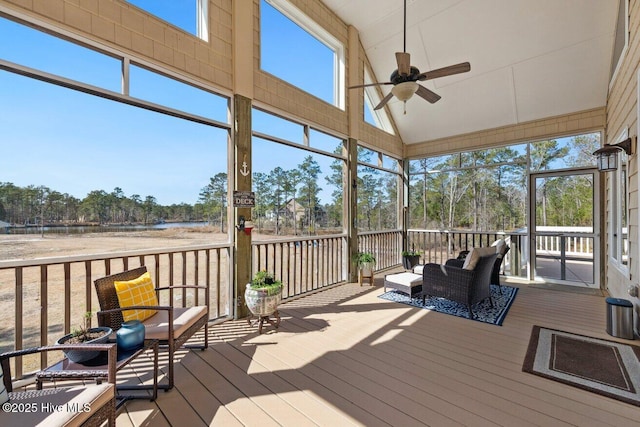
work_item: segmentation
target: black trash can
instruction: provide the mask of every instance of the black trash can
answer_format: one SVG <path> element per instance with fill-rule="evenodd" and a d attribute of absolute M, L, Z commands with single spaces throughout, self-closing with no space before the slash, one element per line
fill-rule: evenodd
<path fill-rule="evenodd" d="M 606 300 L 607 307 L 606 314 L 606 332 L 610 335 L 620 338 L 634 340 L 633 321 L 633 304 L 629 301 L 624 299 L 608 297 Z"/>

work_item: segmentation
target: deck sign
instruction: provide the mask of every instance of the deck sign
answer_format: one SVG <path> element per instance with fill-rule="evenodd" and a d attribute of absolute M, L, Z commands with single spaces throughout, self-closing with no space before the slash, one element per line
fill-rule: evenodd
<path fill-rule="evenodd" d="M 254 192 L 246 191 L 234 191 L 233 196 L 233 206 L 243 208 L 251 208 L 255 206 L 255 196 Z"/>

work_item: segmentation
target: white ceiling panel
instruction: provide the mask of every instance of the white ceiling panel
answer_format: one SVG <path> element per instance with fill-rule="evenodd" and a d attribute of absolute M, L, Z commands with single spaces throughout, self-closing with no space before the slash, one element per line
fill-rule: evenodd
<path fill-rule="evenodd" d="M 447 59 L 454 51 L 470 54 L 475 52 L 474 70 L 481 73 L 507 66 L 571 46 L 604 34 L 612 34 L 612 26 L 607 32 L 604 23 L 615 19 L 615 10 L 608 14 L 603 6 L 607 1 L 588 1 L 597 7 L 589 15 L 577 13 L 576 6 L 585 1 L 551 0 L 510 0 L 482 0 L 464 2 L 421 24 L 420 29 L 428 57 L 433 63 L 428 65 L 435 68 L 447 65 L 442 59 Z"/>
<path fill-rule="evenodd" d="M 411 55 L 411 63 L 423 72 L 466 61 L 471 63 L 471 72 L 421 83 L 443 96 L 440 101 L 432 105 L 415 96 L 407 103 L 407 115 L 403 114 L 402 104 L 393 100 L 388 105 L 405 143 L 409 144 L 604 106 L 606 102 L 618 4 L 619 0 L 407 0 L 407 50 Z M 324 0 L 345 22 L 356 27 L 376 79 L 381 82 L 388 81 L 396 66 L 394 53 L 403 49 L 403 0 Z M 387 94 L 391 86 L 384 86 L 383 92 Z"/>
<path fill-rule="evenodd" d="M 401 41 L 403 37 L 403 10 L 402 1 L 389 1 L 400 6 L 381 21 L 370 23 L 361 34 L 361 41 L 365 49 L 372 48 L 383 42 L 390 37 L 398 37 Z M 444 0 L 432 1 L 416 0 L 414 3 L 408 2 L 407 11 L 407 30 L 419 28 L 420 24 L 444 12 L 453 8 L 465 0 Z M 411 41 L 408 37 L 407 44 L 408 51 L 411 47 Z M 367 7 L 372 7 L 368 3 Z"/>
<path fill-rule="evenodd" d="M 609 64 L 598 59 L 607 55 L 614 40 L 610 37 L 602 37 L 599 39 L 586 42 L 514 65 L 515 95 L 519 121 L 524 122 L 547 116 L 552 116 L 602 106 L 606 102 L 609 77 Z"/>

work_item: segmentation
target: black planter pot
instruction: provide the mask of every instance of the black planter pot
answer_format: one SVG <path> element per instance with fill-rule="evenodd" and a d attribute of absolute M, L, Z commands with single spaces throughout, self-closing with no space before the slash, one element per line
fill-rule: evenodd
<path fill-rule="evenodd" d="M 412 270 L 414 266 L 418 265 L 420 257 L 419 255 L 404 255 L 403 258 L 403 267 L 407 270 Z"/>
<path fill-rule="evenodd" d="M 86 362 L 100 355 L 100 351 L 92 351 L 70 350 L 63 350 L 67 358 L 74 362 L 79 363 Z M 112 329 L 107 327 L 95 327 L 89 329 L 89 332 L 104 332 L 101 337 L 85 342 L 85 344 L 103 344 L 107 342 L 112 332 Z M 68 334 L 57 340 L 56 344 L 66 344 L 69 339 L 73 337 L 73 334 Z"/>

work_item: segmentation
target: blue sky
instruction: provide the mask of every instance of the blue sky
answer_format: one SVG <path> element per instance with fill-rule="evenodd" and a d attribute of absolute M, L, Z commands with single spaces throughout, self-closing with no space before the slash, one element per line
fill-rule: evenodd
<path fill-rule="evenodd" d="M 126 195 L 155 196 L 159 204 L 196 203 L 199 192 L 216 173 L 227 171 L 227 131 L 128 106 L 0 70 L 0 125 L 2 129 L 0 140 L 0 182 L 11 182 L 17 186 L 40 185 L 81 198 L 93 190 L 112 191 L 119 186 Z M 0 40 L 9 41 L 0 43 L 0 58 L 116 92 L 120 91 L 120 61 L 0 18 Z M 300 36 L 300 29 L 268 6 L 262 20 L 272 20 L 277 31 L 265 32 L 263 50 L 266 70 L 301 85 L 316 95 L 331 100 L 333 93 L 329 79 L 322 77 L 322 70 L 332 68 L 332 57 L 314 38 Z M 131 95 L 139 98 L 226 122 L 226 99 L 177 83 L 135 67 L 131 72 Z M 254 146 L 253 172 L 267 172 L 278 166 L 287 169 L 294 169 L 310 153 L 278 145 L 261 143 Z M 133 4 L 153 7 L 152 13 L 178 21 L 174 22 L 192 32 L 190 16 L 195 15 L 195 1 L 137 0 Z M 286 126 L 263 115 L 255 115 L 255 129 L 300 143 L 302 135 L 299 125 Z M 315 132 L 311 139 L 313 146 L 331 151 L 338 141 Z M 283 45 L 287 39 L 294 40 L 305 55 L 293 57 Z M 330 173 L 331 157 L 315 156 L 324 173 Z M 328 188 L 321 195 L 322 202 L 328 202 L 333 189 Z M 313 57 L 320 63 L 315 68 L 310 62 Z M 326 185 L 322 177 L 319 185 Z"/>

